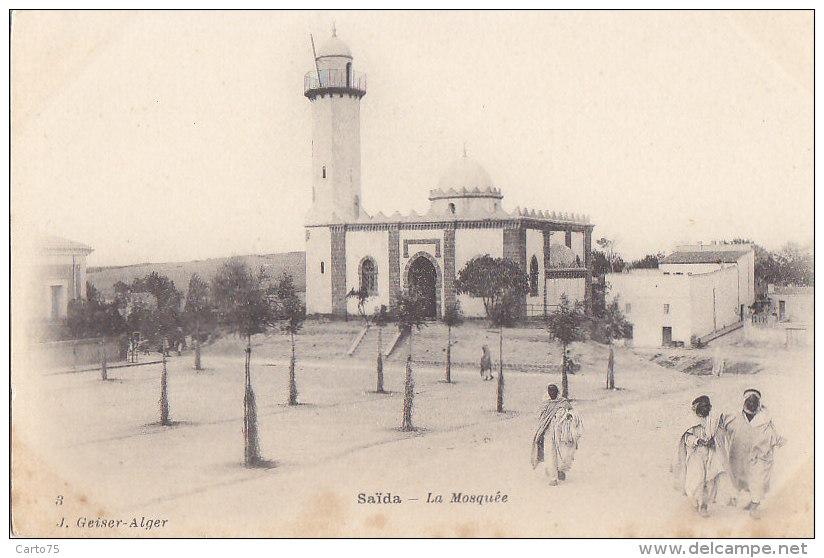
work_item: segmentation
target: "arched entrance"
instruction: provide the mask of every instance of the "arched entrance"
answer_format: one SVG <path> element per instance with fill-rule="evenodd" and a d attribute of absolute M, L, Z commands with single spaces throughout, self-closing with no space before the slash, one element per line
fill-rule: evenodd
<path fill-rule="evenodd" d="M 424 314 L 427 319 L 436 319 L 438 315 L 439 283 L 439 275 L 434 263 L 428 258 L 421 254 L 414 257 L 409 264 L 406 279 L 406 284 L 410 291 L 424 299 Z"/>

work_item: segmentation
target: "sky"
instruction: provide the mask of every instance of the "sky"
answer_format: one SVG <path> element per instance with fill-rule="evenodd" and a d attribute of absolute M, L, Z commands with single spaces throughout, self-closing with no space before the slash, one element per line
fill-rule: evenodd
<path fill-rule="evenodd" d="M 561 12 L 311 12 L 16 12 L 12 25 L 12 240 L 36 231 L 66 237 L 94 247 L 89 266 L 202 259 L 229 255 L 303 250 L 303 219 L 311 204 L 311 117 L 309 101 L 303 96 L 303 75 L 314 67 L 309 33 L 319 45 L 331 34 L 332 23 L 353 52 L 355 69 L 368 75 L 368 91 L 361 104 L 362 206 L 371 213 L 426 212 L 428 192 L 463 149 L 485 168 L 504 195 L 503 208 L 527 207 L 588 214 L 595 225 L 594 238 L 610 237 L 625 259 L 672 249 L 676 243 L 745 237 L 774 250 L 789 241 L 811 243 L 813 235 L 813 12 Z"/>

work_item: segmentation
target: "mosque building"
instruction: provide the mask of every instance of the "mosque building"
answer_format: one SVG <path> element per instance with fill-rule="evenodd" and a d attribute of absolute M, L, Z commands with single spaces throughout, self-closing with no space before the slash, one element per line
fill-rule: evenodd
<path fill-rule="evenodd" d="M 456 293 L 456 275 L 469 260 L 485 254 L 514 260 L 529 277 L 529 291 L 520 304 L 525 317 L 543 315 L 557 305 L 563 293 L 573 300 L 590 300 L 592 279 L 591 242 L 593 226 L 587 216 L 517 208 L 509 213 L 502 206 L 503 194 L 480 164 L 463 155 L 445 171 L 435 189 L 429 192 L 430 207 L 425 214 L 370 214 L 361 205 L 360 103 L 366 93 L 366 76 L 354 70 L 352 52 L 334 33 L 316 52 L 316 68 L 304 76 L 304 94 L 311 103 L 312 125 L 312 206 L 306 217 L 306 301 L 308 314 L 356 315 L 358 301 L 346 294 L 364 287 L 370 294 L 366 310 L 370 314 L 382 305 L 393 307 L 400 292 L 409 289 L 424 297 L 428 318 L 442 318 L 444 309 L 458 302 L 465 317 L 485 317 L 482 301 Z"/>

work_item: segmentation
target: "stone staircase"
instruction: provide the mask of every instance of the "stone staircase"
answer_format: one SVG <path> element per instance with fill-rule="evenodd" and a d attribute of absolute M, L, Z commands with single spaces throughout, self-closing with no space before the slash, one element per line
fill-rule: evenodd
<path fill-rule="evenodd" d="M 362 358 L 365 356 L 374 357 L 377 353 L 377 346 L 378 342 L 379 328 L 375 326 L 362 329 L 353 340 L 347 355 L 351 357 Z M 397 327 L 391 325 L 383 328 L 382 337 L 382 351 L 386 359 L 403 352 L 400 348 L 406 336 L 400 336 Z"/>

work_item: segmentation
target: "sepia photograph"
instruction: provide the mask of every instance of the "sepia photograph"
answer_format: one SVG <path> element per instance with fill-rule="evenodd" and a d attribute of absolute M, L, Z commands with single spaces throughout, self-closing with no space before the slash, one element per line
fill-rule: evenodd
<path fill-rule="evenodd" d="M 383 538 L 715 539 L 720 554 L 726 539 L 810 539 L 814 534 L 814 10 L 281 11 L 229 10 L 11 10 L 10 23 L 10 537 L 22 539 Z M 637 554 L 694 554 L 686 541 L 673 551 L 637 546 Z"/>

